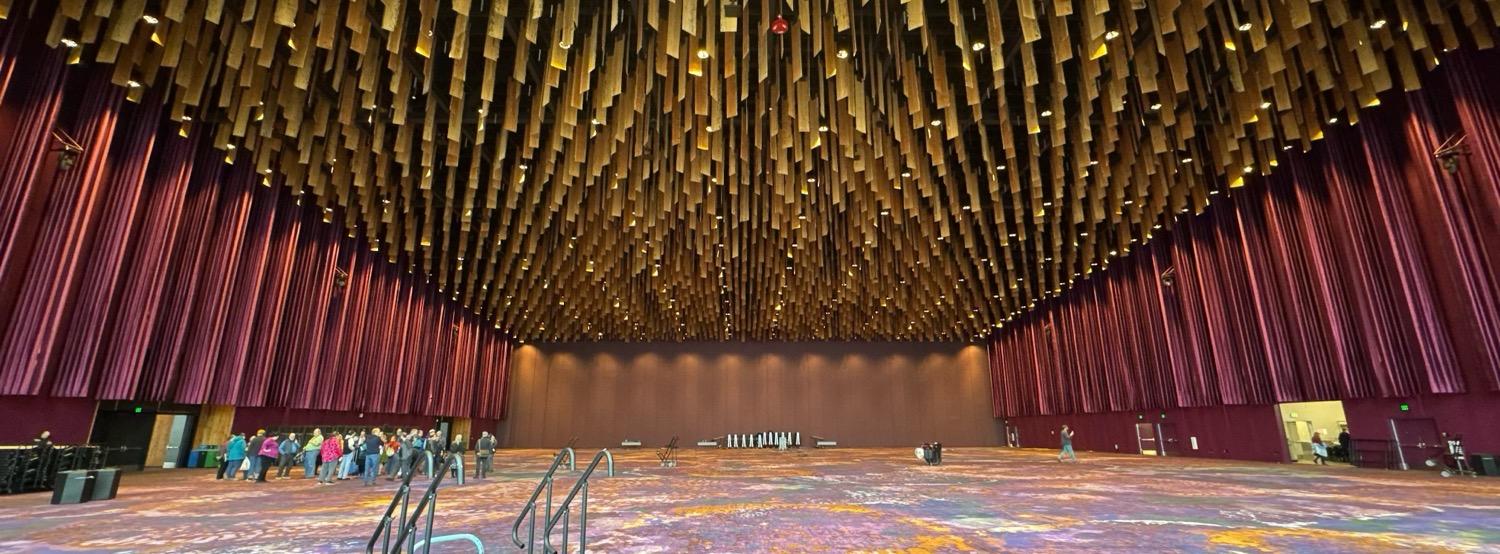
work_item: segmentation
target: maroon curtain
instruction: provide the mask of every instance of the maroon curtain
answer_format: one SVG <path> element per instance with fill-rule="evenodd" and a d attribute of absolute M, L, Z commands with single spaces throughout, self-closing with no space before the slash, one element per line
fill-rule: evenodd
<path fill-rule="evenodd" d="M 1355 128 L 1338 128 L 1311 152 L 1285 157 L 1274 176 L 1216 201 L 1209 212 L 1180 220 L 1154 241 L 998 331 L 989 341 L 994 413 L 998 417 L 1437 394 L 1500 389 L 1500 284 L 1496 280 L 1500 251 L 1500 94 L 1490 76 L 1500 73 L 1500 56 L 1492 52 L 1463 52 L 1429 78 L 1422 91 L 1393 96 Z M 1453 171 L 1434 153 L 1465 136 Z"/>
<path fill-rule="evenodd" d="M 140 105 L 125 102 L 123 89 L 109 83 L 109 73 L 64 64 L 54 50 L 16 59 L 7 29 L 0 22 L 0 72 L 33 70 L 0 95 L 0 110 L 11 125 L 0 134 L 0 280 L 15 305 L 0 320 L 0 395 L 28 395 L 416 414 L 497 419 L 504 416 L 509 339 L 466 308 L 368 248 L 366 238 L 332 221 L 344 220 L 303 205 L 275 183 L 276 176 L 256 174 L 249 164 L 227 165 L 205 136 L 179 137 L 177 124 L 166 124 L 157 92 L 148 93 Z M 84 148 L 71 170 L 57 168 L 53 128 L 65 128 Z"/>

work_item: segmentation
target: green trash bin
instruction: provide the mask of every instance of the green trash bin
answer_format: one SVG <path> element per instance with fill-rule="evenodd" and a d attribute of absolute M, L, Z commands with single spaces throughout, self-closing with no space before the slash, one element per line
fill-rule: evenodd
<path fill-rule="evenodd" d="M 218 445 L 200 445 L 196 450 L 200 452 L 199 465 L 194 467 L 213 468 L 217 468 L 219 464 L 219 449 Z"/>

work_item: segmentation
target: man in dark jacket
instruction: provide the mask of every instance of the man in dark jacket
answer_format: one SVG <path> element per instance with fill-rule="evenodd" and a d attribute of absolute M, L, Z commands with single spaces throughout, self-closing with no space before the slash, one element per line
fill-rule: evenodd
<path fill-rule="evenodd" d="M 476 479 L 485 479 L 490 469 L 491 462 L 495 447 L 495 440 L 486 430 L 475 444 L 476 458 Z"/>
<path fill-rule="evenodd" d="M 242 479 L 247 481 L 251 480 L 252 476 L 258 476 L 261 468 L 261 461 L 258 455 L 262 445 L 266 439 L 266 430 L 260 429 L 249 441 L 246 450 L 250 465 L 248 474 Z"/>
<path fill-rule="evenodd" d="M 379 472 L 379 459 L 384 441 L 380 428 L 374 428 L 366 437 L 363 442 L 361 451 L 364 461 L 362 476 L 364 486 L 374 485 Z"/>
<path fill-rule="evenodd" d="M 435 477 L 438 469 L 439 463 L 446 449 L 446 445 L 436 429 L 431 429 L 426 442 L 426 447 L 428 466 L 427 475 L 431 478 Z"/>

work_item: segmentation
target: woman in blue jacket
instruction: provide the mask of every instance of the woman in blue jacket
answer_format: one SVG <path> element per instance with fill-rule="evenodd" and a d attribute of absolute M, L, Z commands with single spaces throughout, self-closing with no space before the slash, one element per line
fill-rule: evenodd
<path fill-rule="evenodd" d="M 243 433 L 233 435 L 226 444 L 224 454 L 224 464 L 228 479 L 233 480 L 246 454 L 246 442 Z"/>

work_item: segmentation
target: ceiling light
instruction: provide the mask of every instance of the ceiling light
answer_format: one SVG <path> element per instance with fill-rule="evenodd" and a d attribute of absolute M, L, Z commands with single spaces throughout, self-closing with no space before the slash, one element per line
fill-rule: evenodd
<path fill-rule="evenodd" d="M 591 120 L 591 124 L 596 126 L 602 124 L 600 120 L 596 118 L 592 119 Z"/>
<path fill-rule="evenodd" d="M 138 81 L 134 80 L 128 80 L 127 85 L 131 88 L 141 88 L 142 84 Z"/>
<path fill-rule="evenodd" d="M 1330 124 L 1337 124 L 1339 120 L 1337 117 L 1333 117 L 1328 120 L 1329 125 Z"/>
<path fill-rule="evenodd" d="M 1254 171 L 1254 167 L 1250 165 L 1248 165 L 1243 167 L 1242 171 L 1246 174 L 1250 174 Z"/>
<path fill-rule="evenodd" d="M 1384 28 L 1388 22 L 1384 19 L 1379 19 L 1372 23 L 1369 28 L 1373 30 L 1378 30 Z"/>
<path fill-rule="evenodd" d="M 1285 145 L 1283 148 L 1284 151 L 1288 151 L 1292 150 L 1293 146 L 1293 145 L 1288 144 L 1290 145 Z"/>
<path fill-rule="evenodd" d="M 824 125 L 822 125 L 818 127 L 818 131 L 821 132 L 826 132 L 829 130 L 828 126 Z"/>
<path fill-rule="evenodd" d="M 1053 114 L 1051 110 L 1045 110 L 1040 113 L 1041 118 L 1042 117 L 1049 117 Z"/>
<path fill-rule="evenodd" d="M 930 123 L 931 127 L 936 127 L 941 126 L 942 122 L 941 120 L 937 119 L 933 119 Z"/>
<path fill-rule="evenodd" d="M 1108 30 L 1104 36 L 1106 40 L 1113 40 L 1119 37 L 1120 35 L 1119 31 L 1115 30 Z"/>
<path fill-rule="evenodd" d="M 1193 159 L 1194 158 L 1188 157 L 1186 157 L 1182 159 L 1182 163 L 1186 164 L 1188 163 L 1192 163 Z"/>
<path fill-rule="evenodd" d="M 974 42 L 971 46 L 972 51 L 977 52 L 981 51 L 986 47 L 985 43 L 981 42 Z"/>
<path fill-rule="evenodd" d="M 709 58 L 710 54 L 708 50 L 704 49 L 700 49 L 697 53 L 697 57 L 701 60 L 705 60 Z"/>
<path fill-rule="evenodd" d="M 1006 165 L 1002 165 L 995 166 L 997 171 L 1002 171 L 1006 170 Z"/>
<path fill-rule="evenodd" d="M 1223 44 L 1225 49 L 1231 51 L 1236 51 L 1237 47 L 1234 42 L 1229 40 L 1225 40 Z"/>
<path fill-rule="evenodd" d="M 1251 23 L 1247 22 L 1239 25 L 1238 28 L 1239 31 L 1246 32 L 1250 31 L 1252 27 Z"/>
<path fill-rule="evenodd" d="M 68 48 L 76 48 L 79 43 L 73 39 L 67 38 L 62 38 L 59 42 L 64 46 Z"/>
<path fill-rule="evenodd" d="M 147 14 L 142 16 L 142 20 L 149 25 L 155 25 L 159 23 L 159 19 L 153 15 Z"/>
<path fill-rule="evenodd" d="M 837 59 L 847 59 L 851 54 L 845 49 L 839 49 L 836 54 Z"/>
<path fill-rule="evenodd" d="M 902 171 L 900 175 L 901 177 L 906 178 L 910 177 L 911 175 L 910 171 Z"/>
<path fill-rule="evenodd" d="M 1154 103 L 1149 106 L 1150 111 L 1157 111 L 1161 109 L 1162 105 L 1159 103 Z"/>

